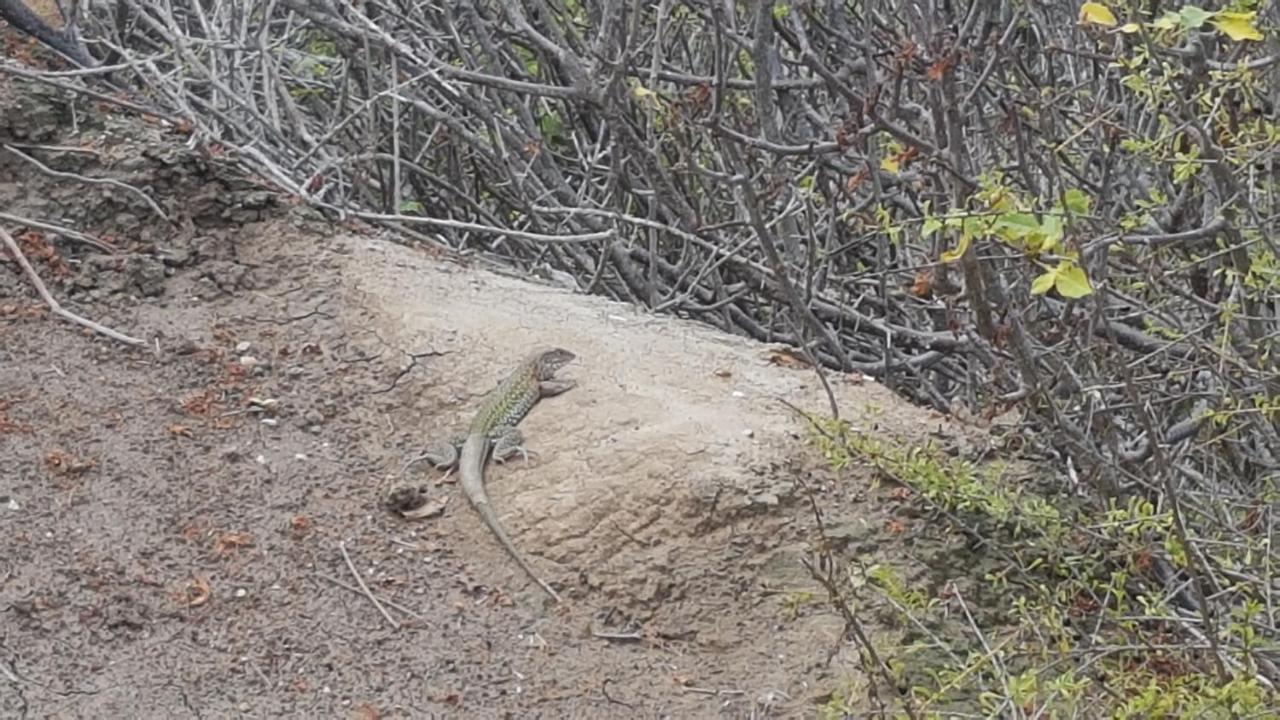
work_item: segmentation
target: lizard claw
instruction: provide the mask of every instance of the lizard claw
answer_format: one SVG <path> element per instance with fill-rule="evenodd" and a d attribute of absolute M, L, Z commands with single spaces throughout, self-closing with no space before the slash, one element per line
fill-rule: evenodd
<path fill-rule="evenodd" d="M 513 456 L 519 454 L 527 464 L 531 456 L 535 458 L 539 455 L 535 452 L 520 446 L 506 450 L 501 456 L 495 454 L 493 458 L 494 462 L 501 465 L 512 459 Z"/>

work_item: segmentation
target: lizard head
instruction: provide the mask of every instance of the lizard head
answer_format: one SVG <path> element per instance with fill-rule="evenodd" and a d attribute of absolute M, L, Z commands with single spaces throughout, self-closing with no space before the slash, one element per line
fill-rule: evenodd
<path fill-rule="evenodd" d="M 539 353 L 537 362 L 542 380 L 549 379 L 561 368 L 576 358 L 576 354 L 561 348 L 550 348 Z"/>

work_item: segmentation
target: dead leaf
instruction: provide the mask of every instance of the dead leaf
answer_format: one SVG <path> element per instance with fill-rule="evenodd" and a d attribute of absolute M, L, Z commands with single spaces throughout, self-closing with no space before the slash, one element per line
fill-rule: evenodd
<path fill-rule="evenodd" d="M 212 415 L 219 408 L 214 399 L 213 391 L 206 388 L 206 390 L 198 394 L 191 395 L 182 401 L 181 406 L 187 414 L 205 416 Z"/>
<path fill-rule="evenodd" d="M 194 577 L 188 584 L 185 591 L 185 596 L 188 607 L 198 607 L 207 603 L 211 596 L 211 587 L 208 581 L 199 577 Z"/>
<path fill-rule="evenodd" d="M 810 367 L 809 361 L 797 353 L 789 349 L 781 349 L 771 353 L 769 359 L 770 364 L 783 367 L 800 368 L 806 368 Z"/>
<path fill-rule="evenodd" d="M 916 273 L 914 282 L 911 289 L 911 293 L 918 298 L 926 299 L 932 296 L 932 282 L 931 273 L 926 270 L 922 270 Z"/>
<path fill-rule="evenodd" d="M 400 514 L 407 519 L 421 519 L 439 516 L 443 513 L 448 501 L 448 496 L 440 496 L 439 498 L 425 502 L 421 505 L 411 510 L 403 511 Z"/>
<path fill-rule="evenodd" d="M 1135 554 L 1134 559 L 1134 566 L 1140 571 L 1145 572 L 1149 570 L 1153 563 L 1153 557 L 1151 552 L 1147 549 L 1142 549 Z"/>
<path fill-rule="evenodd" d="M 462 703 L 462 698 L 459 693 L 451 692 L 444 694 L 439 694 L 431 698 L 433 701 L 457 707 L 460 707 Z"/>
<path fill-rule="evenodd" d="M 252 536 L 247 533 L 241 532 L 233 532 L 220 535 L 214 544 L 213 551 L 220 557 L 224 557 L 231 553 L 235 549 L 252 546 Z"/>
<path fill-rule="evenodd" d="M 300 539 L 309 533 L 312 527 L 311 520 L 304 515 L 298 515 L 291 519 L 290 524 L 291 531 L 295 539 Z"/>
<path fill-rule="evenodd" d="M 194 438 L 193 432 L 186 426 L 178 424 L 168 426 L 168 432 L 173 435 L 184 437 L 190 439 Z"/>
<path fill-rule="evenodd" d="M 851 193 L 855 192 L 860 185 L 869 177 L 869 172 L 865 167 L 854 174 L 850 176 L 846 182 L 846 192 Z"/>
<path fill-rule="evenodd" d="M 905 532 L 906 528 L 905 524 L 898 520 L 895 519 L 891 519 L 886 522 L 886 531 L 894 535 L 899 535 Z"/>
<path fill-rule="evenodd" d="M 180 535 L 189 542 L 197 542 L 203 534 L 203 529 L 198 521 L 192 520 L 185 525 L 180 531 Z"/>
<path fill-rule="evenodd" d="M 948 70 L 954 66 L 955 60 L 952 54 L 938 60 L 931 64 L 926 73 L 927 77 L 934 82 L 941 80 Z"/>
<path fill-rule="evenodd" d="M 60 451 L 54 451 L 45 456 L 45 465 L 52 472 L 62 475 L 76 475 L 81 474 L 97 466 L 96 460 L 78 460 Z"/>

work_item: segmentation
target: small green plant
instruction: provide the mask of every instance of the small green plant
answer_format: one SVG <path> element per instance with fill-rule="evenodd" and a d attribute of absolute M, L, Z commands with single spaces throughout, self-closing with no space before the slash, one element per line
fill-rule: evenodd
<path fill-rule="evenodd" d="M 851 423 L 811 417 L 811 438 L 833 468 L 871 467 L 880 481 L 887 478 L 914 491 L 909 495 L 959 535 L 981 534 L 989 551 L 964 550 L 969 576 L 952 577 L 944 588 L 931 590 L 909 583 L 898 569 L 882 562 L 848 574 L 855 590 L 871 589 L 894 610 L 906 635 L 900 648 L 877 648 L 920 718 L 968 712 L 985 717 L 1227 718 L 1262 717 L 1278 698 L 1248 671 L 1221 678 L 1199 650 L 1170 642 L 1178 617 L 1161 585 L 1149 582 L 1157 552 L 1178 568 L 1190 562 L 1169 509 L 1137 496 L 1116 498 L 1096 507 L 1043 496 L 1008 481 L 1003 465 L 981 466 L 945 454 L 930 444 L 916 445 L 855 430 Z M 1262 643 L 1255 628 L 1268 620 L 1267 606 L 1253 598 L 1241 603 L 1224 624 L 1222 637 L 1237 667 L 1250 668 Z M 822 717 L 849 717 L 853 696 L 836 692 L 821 708 Z M 1225 550 L 1220 565 L 1241 564 Z"/>

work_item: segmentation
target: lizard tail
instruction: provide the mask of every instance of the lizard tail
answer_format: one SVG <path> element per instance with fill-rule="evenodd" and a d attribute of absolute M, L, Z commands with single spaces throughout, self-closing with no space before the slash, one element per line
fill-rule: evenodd
<path fill-rule="evenodd" d="M 487 496 L 480 499 L 473 498 L 471 503 L 512 558 L 525 572 L 545 592 L 557 602 L 563 602 L 558 594 L 548 583 L 541 579 L 535 570 L 515 548 L 513 543 L 498 519 L 494 510 L 488 501 Z"/>
<path fill-rule="evenodd" d="M 483 470 L 489 448 L 487 438 L 471 436 L 465 441 L 459 463 L 461 470 L 461 483 L 464 494 L 512 559 L 557 603 L 562 602 L 561 597 L 549 584 L 542 580 L 533 568 L 518 551 L 502 525 L 490 503 L 483 484 Z"/>

